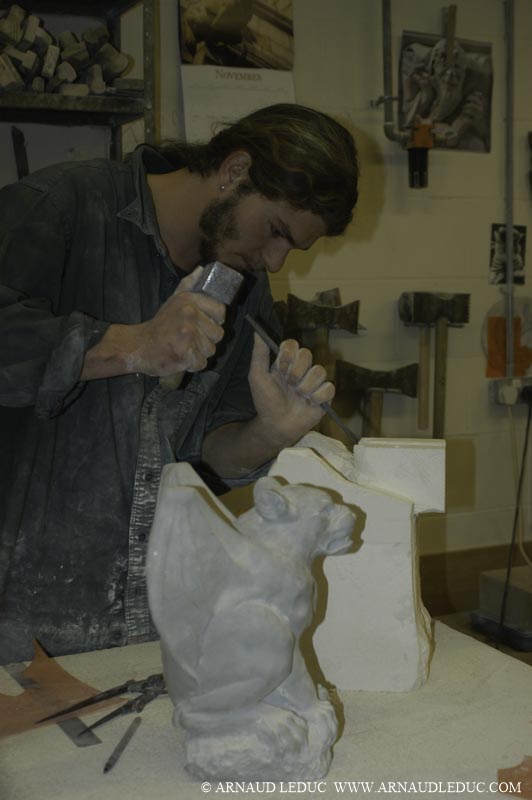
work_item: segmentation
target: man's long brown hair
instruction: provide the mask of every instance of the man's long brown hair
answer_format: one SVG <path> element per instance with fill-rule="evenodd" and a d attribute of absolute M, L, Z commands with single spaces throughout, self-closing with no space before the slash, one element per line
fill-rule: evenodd
<path fill-rule="evenodd" d="M 248 152 L 252 161 L 248 176 L 255 191 L 272 200 L 284 200 L 297 209 L 310 210 L 325 221 L 327 236 L 341 235 L 352 218 L 353 209 L 357 201 L 359 173 L 356 148 L 351 134 L 338 122 L 326 114 L 304 106 L 293 104 L 278 104 L 262 108 L 234 123 L 225 126 L 206 144 L 167 143 L 158 148 L 176 168 L 185 166 L 191 171 L 207 176 L 217 169 L 230 153 L 240 149 Z"/>

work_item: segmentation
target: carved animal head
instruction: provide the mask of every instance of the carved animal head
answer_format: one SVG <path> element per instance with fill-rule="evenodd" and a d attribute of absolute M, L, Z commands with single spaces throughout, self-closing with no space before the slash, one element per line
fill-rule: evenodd
<path fill-rule="evenodd" d="M 265 546 L 279 547 L 299 555 L 307 560 L 321 554 L 329 555 L 340 554 L 347 551 L 352 544 L 351 536 L 356 516 L 346 507 L 333 501 L 326 491 L 312 487 L 300 485 L 282 485 L 276 478 L 265 477 L 258 480 L 254 488 L 255 508 L 239 517 L 238 527 L 254 538 L 260 539 Z"/>

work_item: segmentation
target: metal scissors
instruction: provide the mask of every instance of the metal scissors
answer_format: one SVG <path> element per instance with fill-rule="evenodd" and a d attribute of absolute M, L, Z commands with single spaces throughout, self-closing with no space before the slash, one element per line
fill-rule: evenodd
<path fill-rule="evenodd" d="M 107 699 L 123 694 L 138 694 L 138 697 L 128 701 L 124 704 L 98 720 L 90 726 L 83 730 L 82 735 L 117 717 L 127 714 L 140 712 L 150 702 L 160 695 L 166 693 L 166 687 L 163 674 L 159 673 L 142 680 L 128 681 L 120 685 L 98 693 L 87 699 L 74 704 L 38 720 L 35 724 L 42 723 L 96 704 Z"/>

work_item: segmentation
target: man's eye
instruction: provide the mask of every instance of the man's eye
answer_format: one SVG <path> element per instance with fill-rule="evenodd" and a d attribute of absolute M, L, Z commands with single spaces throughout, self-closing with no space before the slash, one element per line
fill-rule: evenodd
<path fill-rule="evenodd" d="M 270 226 L 271 230 L 271 233 L 272 237 L 276 238 L 278 237 L 282 237 L 283 235 L 281 231 L 273 225 Z"/>

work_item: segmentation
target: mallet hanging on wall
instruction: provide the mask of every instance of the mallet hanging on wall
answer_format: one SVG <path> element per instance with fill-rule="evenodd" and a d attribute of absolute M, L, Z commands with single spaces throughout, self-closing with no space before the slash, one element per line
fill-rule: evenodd
<path fill-rule="evenodd" d="M 447 326 L 461 327 L 469 321 L 469 307 L 470 295 L 454 293 L 404 292 L 399 299 L 399 316 L 406 325 L 420 326 L 420 341 L 418 399 L 418 426 L 422 429 L 428 428 L 428 409 L 430 357 L 430 327 L 434 325 L 436 329 L 436 335 L 433 412 L 433 438 L 443 438 L 444 434 L 447 346 Z"/>

